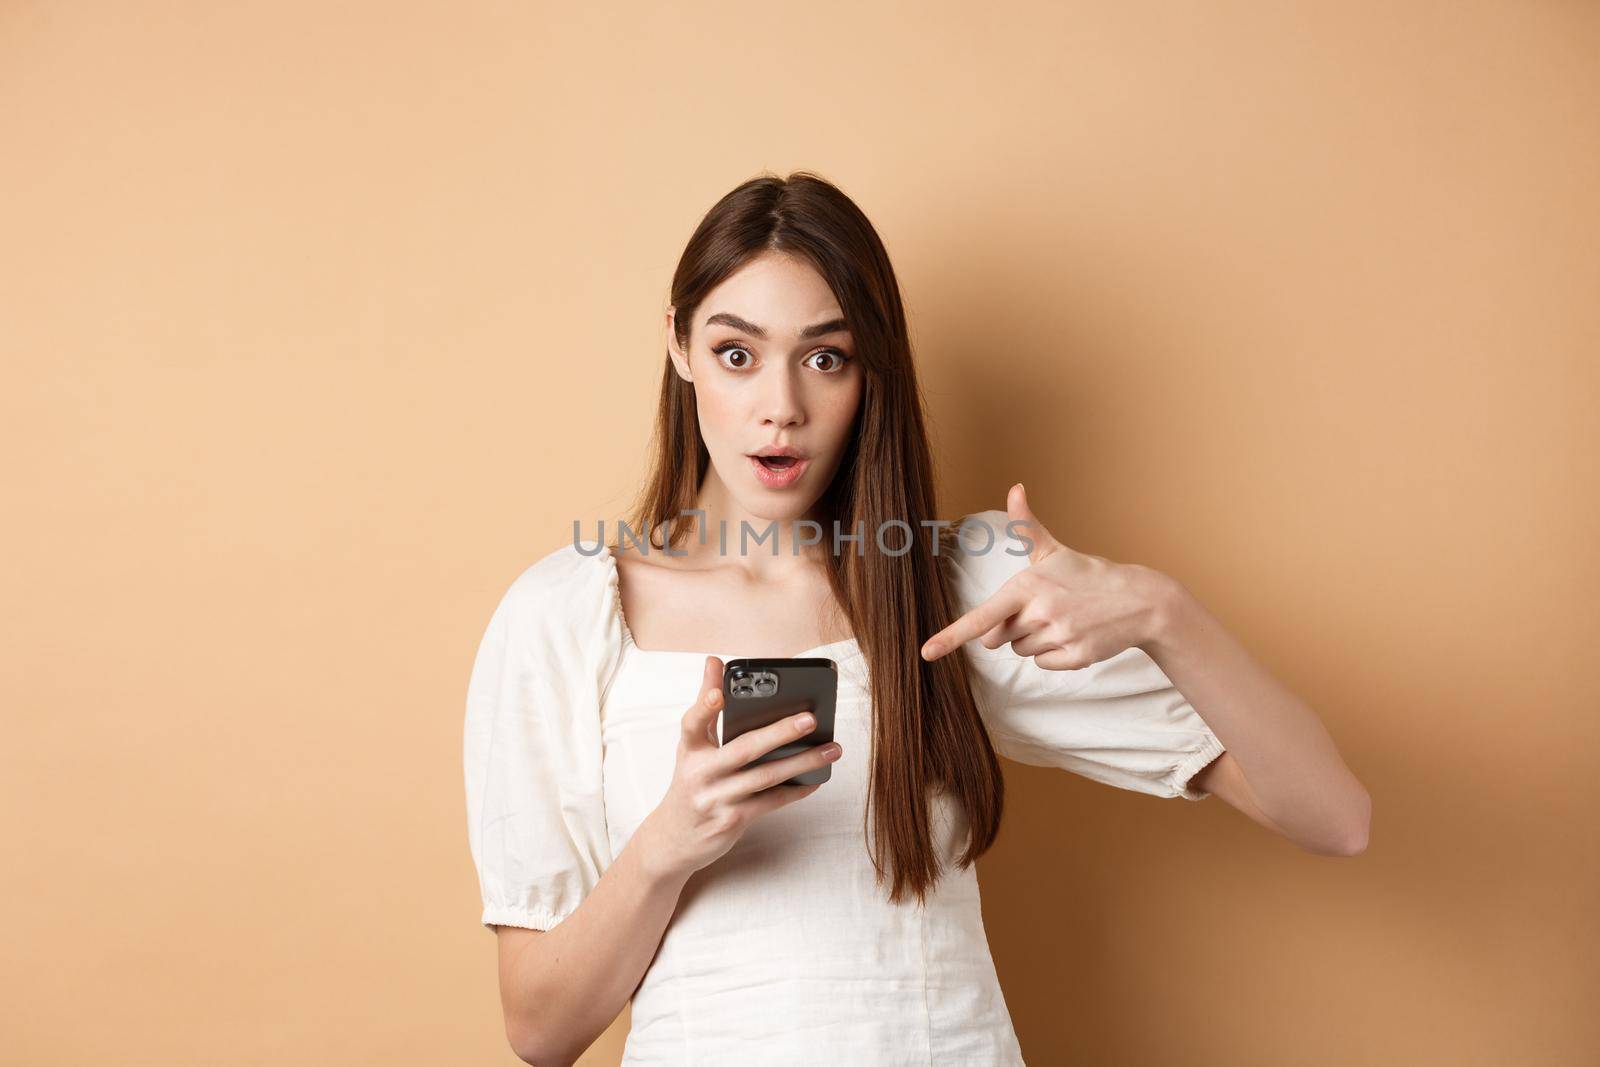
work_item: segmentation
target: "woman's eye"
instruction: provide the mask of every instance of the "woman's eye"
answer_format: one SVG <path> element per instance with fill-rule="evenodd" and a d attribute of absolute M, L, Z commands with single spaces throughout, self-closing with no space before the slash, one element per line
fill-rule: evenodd
<path fill-rule="evenodd" d="M 753 358 L 747 349 L 735 344 L 724 344 L 714 349 L 723 365 L 736 370 L 749 366 Z M 733 362 L 735 352 L 742 358 L 737 362 Z"/>
<path fill-rule="evenodd" d="M 822 359 L 826 361 L 825 365 L 816 368 L 825 373 L 836 373 L 842 369 L 847 359 L 842 353 L 832 349 L 816 352 L 809 358 L 813 360 Z"/>

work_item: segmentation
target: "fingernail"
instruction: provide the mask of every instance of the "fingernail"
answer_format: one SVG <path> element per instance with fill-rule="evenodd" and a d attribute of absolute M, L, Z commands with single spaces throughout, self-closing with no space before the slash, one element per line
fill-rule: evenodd
<path fill-rule="evenodd" d="M 801 733 L 810 730 L 815 724 L 815 720 L 813 716 L 806 714 L 799 717 L 796 721 L 797 728 Z"/>
<path fill-rule="evenodd" d="M 828 758 L 832 758 L 838 756 L 842 750 L 838 744 L 831 743 L 823 747 L 822 751 Z"/>

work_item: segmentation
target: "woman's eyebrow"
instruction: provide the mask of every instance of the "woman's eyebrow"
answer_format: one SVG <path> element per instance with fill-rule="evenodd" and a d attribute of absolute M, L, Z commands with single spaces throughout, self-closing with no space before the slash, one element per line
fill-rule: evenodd
<path fill-rule="evenodd" d="M 768 335 L 763 328 L 731 313 L 719 312 L 711 315 L 705 320 L 705 325 L 720 324 L 727 325 L 765 339 Z M 802 330 L 799 336 L 805 339 L 847 330 L 846 320 L 840 317 L 809 326 Z"/>

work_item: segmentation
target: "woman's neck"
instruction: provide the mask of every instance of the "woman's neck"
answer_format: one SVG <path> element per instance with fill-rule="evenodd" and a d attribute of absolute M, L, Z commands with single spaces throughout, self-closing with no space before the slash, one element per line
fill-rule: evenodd
<path fill-rule="evenodd" d="M 675 517 L 673 526 L 684 525 L 690 531 L 678 550 L 687 552 L 686 560 L 702 565 L 736 565 L 748 570 L 753 577 L 778 579 L 799 569 L 809 569 L 825 562 L 832 540 L 832 526 L 817 501 L 802 515 L 780 518 L 758 515 L 740 504 L 711 467 L 703 480 L 694 505 L 703 515 Z"/>

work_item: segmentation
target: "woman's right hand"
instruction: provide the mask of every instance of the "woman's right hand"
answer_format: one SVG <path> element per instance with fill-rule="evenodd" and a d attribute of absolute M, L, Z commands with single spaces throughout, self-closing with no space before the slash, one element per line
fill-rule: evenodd
<path fill-rule="evenodd" d="M 661 803 L 649 814 L 636 832 L 648 835 L 652 855 L 660 872 L 686 877 L 724 855 L 757 817 L 810 795 L 820 784 L 780 785 L 798 774 L 833 763 L 843 751 L 836 742 L 752 767 L 746 767 L 754 759 L 815 729 L 814 717 L 805 711 L 745 733 L 724 745 L 717 744 L 716 721 L 723 702 L 721 684 L 724 664 L 715 656 L 707 657 L 700 696 L 684 715 L 672 781 Z"/>

